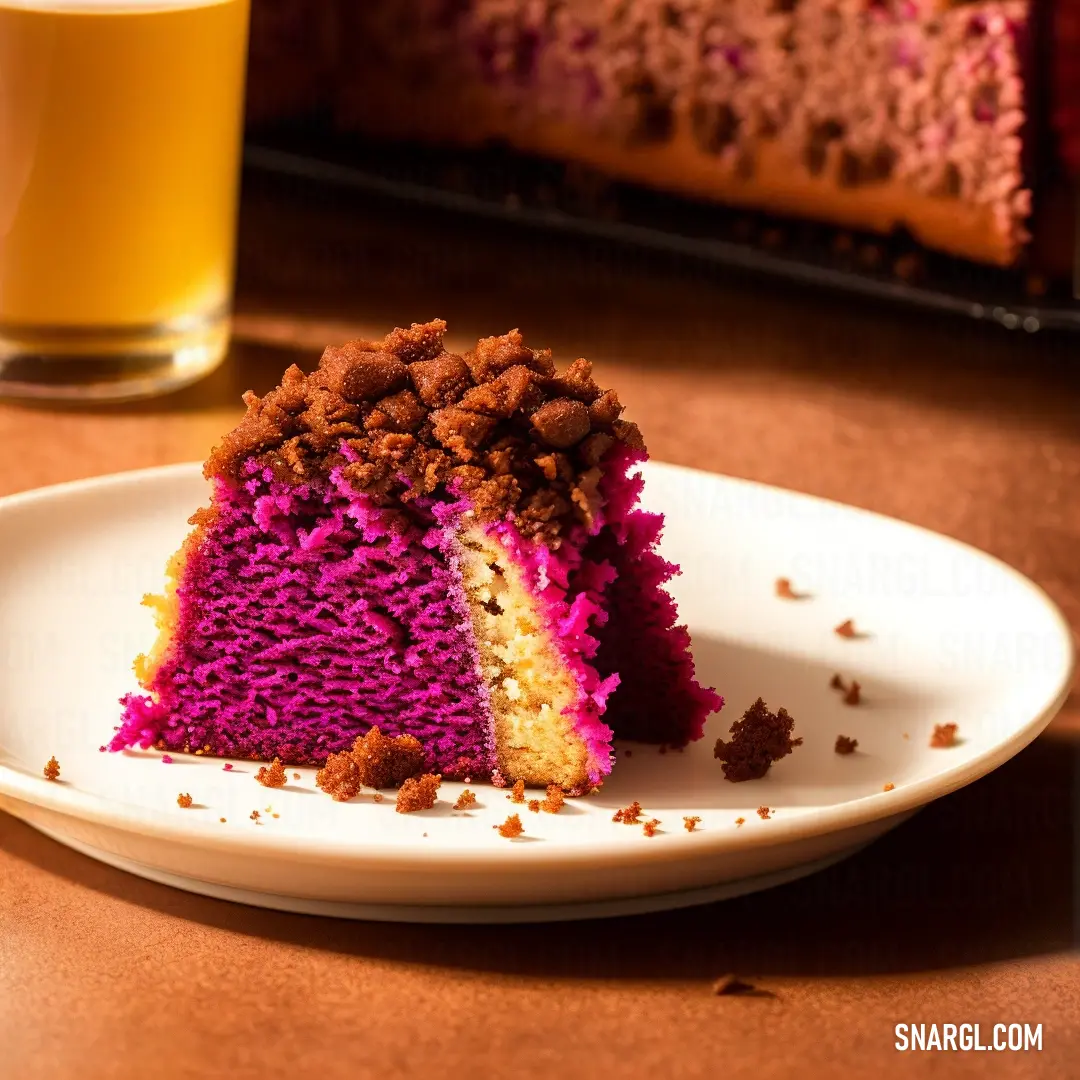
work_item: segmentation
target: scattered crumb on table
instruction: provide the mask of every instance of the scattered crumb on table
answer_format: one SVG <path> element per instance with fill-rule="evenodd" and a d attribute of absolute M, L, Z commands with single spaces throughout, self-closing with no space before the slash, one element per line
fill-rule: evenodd
<path fill-rule="evenodd" d="M 758 807 L 756 812 L 760 818 L 764 820 L 769 819 L 771 815 L 771 811 L 769 807 L 763 805 Z"/>
<path fill-rule="evenodd" d="M 697 826 L 702 820 L 700 816 L 684 816 L 683 818 L 684 828 L 689 832 L 695 831 Z"/>
<path fill-rule="evenodd" d="M 661 823 L 659 819 L 654 818 L 645 822 L 643 826 L 644 835 L 647 837 L 654 837 Z"/>
<path fill-rule="evenodd" d="M 193 804 L 193 797 L 188 793 L 181 793 L 177 795 L 177 803 L 180 808 L 191 808 Z"/>
<path fill-rule="evenodd" d="M 513 785 L 510 794 L 506 797 L 514 803 L 520 804 L 524 804 L 525 800 L 524 793 L 525 787 L 524 780 L 519 779 Z"/>
<path fill-rule="evenodd" d="M 43 769 L 43 774 L 47 780 L 52 781 L 58 780 L 60 773 L 60 766 L 58 761 L 55 756 L 51 756 Z"/>
<path fill-rule="evenodd" d="M 745 818 L 741 816 L 735 819 L 735 823 L 737 827 L 741 827 L 745 822 Z"/>

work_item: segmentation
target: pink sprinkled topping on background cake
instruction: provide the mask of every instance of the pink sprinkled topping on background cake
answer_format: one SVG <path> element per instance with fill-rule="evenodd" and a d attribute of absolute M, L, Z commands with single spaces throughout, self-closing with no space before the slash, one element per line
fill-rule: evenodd
<path fill-rule="evenodd" d="M 583 359 L 558 373 L 549 352 L 528 349 L 517 331 L 481 341 L 464 356 L 444 350 L 445 323 L 438 321 L 393 331 L 383 342 L 356 341 L 327 349 L 311 376 L 293 367 L 266 398 L 244 395 L 249 412 L 208 459 L 212 504 L 192 516 L 194 530 L 170 565 L 165 596 L 148 598 L 160 624 L 158 642 L 135 666 L 145 694 L 125 697 L 123 722 L 109 748 L 140 747 L 319 766 L 372 730 L 419 740 L 425 773 L 586 792 L 610 772 L 614 735 L 678 746 L 701 736 L 705 720 L 723 701 L 695 681 L 688 636 L 663 585 L 678 571 L 655 552 L 663 520 L 638 508 L 645 444 L 612 391 L 600 391 Z"/>

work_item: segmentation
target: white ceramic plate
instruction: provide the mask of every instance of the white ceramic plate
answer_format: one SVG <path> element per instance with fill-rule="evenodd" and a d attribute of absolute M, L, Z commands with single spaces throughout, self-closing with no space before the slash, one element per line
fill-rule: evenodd
<path fill-rule="evenodd" d="M 461 785 L 446 784 L 434 811 L 398 816 L 392 798 L 337 804 L 315 790 L 313 769 L 277 792 L 258 786 L 250 761 L 225 772 L 221 760 L 180 756 L 165 765 L 159 753 L 100 754 L 119 717 L 118 697 L 134 687 L 130 661 L 152 638 L 151 615 L 138 601 L 161 586 L 164 562 L 187 533 L 186 519 L 208 494 L 197 465 L 182 465 L 60 486 L 0 500 L 0 639 L 5 671 L 0 686 L 0 806 L 84 853 L 138 874 L 191 890 L 268 906 L 353 917 L 439 921 L 509 921 L 617 914 L 702 902 L 792 879 L 853 852 L 926 803 L 984 775 L 1020 750 L 1048 723 L 1068 692 L 1073 662 L 1072 635 L 1058 610 L 1034 584 L 984 554 L 918 528 L 846 507 L 743 481 L 655 464 L 647 468 L 646 502 L 668 516 L 663 552 L 684 567 L 674 591 L 693 636 L 699 670 L 729 701 L 700 742 L 682 754 L 622 746 L 613 775 L 598 795 L 571 801 L 558 816 L 512 807 L 503 791 L 481 786 L 474 812 L 450 811 Z M 760 781 L 728 784 L 712 754 L 712 745 L 759 695 L 790 712 L 805 743 Z M 636 799 L 662 823 L 657 836 L 611 821 L 613 810 Z M 863 684 L 863 704 L 847 707 L 828 683 L 836 671 Z M 957 722 L 961 741 L 947 751 L 928 747 L 933 726 Z M 513 842 L 492 827 L 520 809 L 527 835 Z M 778 575 L 812 596 L 794 602 L 774 596 Z M 41 767 L 55 753 L 62 766 L 61 783 L 46 782 Z M 866 636 L 844 640 L 832 629 L 850 617 Z M 834 753 L 838 733 L 859 739 L 856 755 Z M 703 819 L 692 835 L 682 828 L 687 814 Z M 179 809 L 179 792 L 190 792 L 197 806 Z M 773 808 L 769 821 L 757 817 L 760 804 Z"/>

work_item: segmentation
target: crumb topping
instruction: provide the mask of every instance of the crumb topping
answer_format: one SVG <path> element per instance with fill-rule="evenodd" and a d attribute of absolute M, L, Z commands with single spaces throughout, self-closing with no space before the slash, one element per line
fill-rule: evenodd
<path fill-rule="evenodd" d="M 533 799 L 528 801 L 528 808 L 530 812 L 539 813 L 541 806 L 541 801 L 538 799 Z"/>
<path fill-rule="evenodd" d="M 510 838 L 514 838 L 523 834 L 524 828 L 519 815 L 515 813 L 508 816 L 505 822 L 500 825 L 493 826 L 503 837 Z"/>
<path fill-rule="evenodd" d="M 895 786 L 892 782 L 887 782 L 883 787 L 883 792 L 888 792 L 894 790 Z"/>
<path fill-rule="evenodd" d="M 376 791 L 371 798 L 374 803 L 382 803 L 384 800 L 384 796 L 380 792 Z"/>
<path fill-rule="evenodd" d="M 639 823 L 642 812 L 642 806 L 639 802 L 635 800 L 626 807 L 617 810 L 613 816 L 612 821 L 618 823 L 622 823 L 630 825 Z"/>
<path fill-rule="evenodd" d="M 193 804 L 192 796 L 188 793 L 182 793 L 177 795 L 177 803 L 180 808 L 191 808 Z"/>
<path fill-rule="evenodd" d="M 287 782 L 287 774 L 279 758 L 275 757 L 270 767 L 264 766 L 259 768 L 255 778 L 260 784 L 269 788 L 282 788 Z"/>
<path fill-rule="evenodd" d="M 684 828 L 689 832 L 695 832 L 697 825 L 701 823 L 702 818 L 699 816 L 684 816 L 683 818 Z"/>
<path fill-rule="evenodd" d="M 741 827 L 745 822 L 745 818 L 741 816 L 735 819 L 735 823 L 737 827 Z"/>
<path fill-rule="evenodd" d="M 761 819 L 766 820 L 771 817 L 771 811 L 769 807 L 763 805 L 758 807 L 756 812 Z"/>
<path fill-rule="evenodd" d="M 302 778 L 300 773 L 294 771 L 293 775 L 293 779 L 294 781 L 298 781 Z"/>
<path fill-rule="evenodd" d="M 841 755 L 849 755 L 855 752 L 859 741 L 841 734 L 837 736 L 834 747 L 834 753 Z"/>
<path fill-rule="evenodd" d="M 553 814 L 558 813 L 562 808 L 565 802 L 565 794 L 562 788 L 555 784 L 547 785 L 545 797 L 540 803 L 540 808 L 545 812 Z"/>
<path fill-rule="evenodd" d="M 851 706 L 856 706 L 860 704 L 861 698 L 861 685 L 854 679 L 844 694 L 843 700 L 844 704 Z"/>
<path fill-rule="evenodd" d="M 654 818 L 645 822 L 643 826 L 644 835 L 647 837 L 654 837 L 661 823 L 659 819 Z"/>
<path fill-rule="evenodd" d="M 250 458 L 282 479 L 302 482 L 339 468 L 353 488 L 384 504 L 443 491 L 469 494 L 480 522 L 496 521 L 512 514 L 524 536 L 535 535 L 554 545 L 564 524 L 589 518 L 588 496 L 599 460 L 616 441 L 644 450 L 638 427 L 620 419 L 622 407 L 614 391 L 602 391 L 593 379 L 591 363 L 580 358 L 558 373 L 549 350 L 528 349 L 519 331 L 482 339 L 466 355 L 449 354 L 443 346 L 446 323 L 436 320 L 393 331 L 381 342 L 358 340 L 326 348 L 316 370 L 307 376 L 295 364 L 286 371 L 279 386 L 261 399 L 250 391 L 243 396 L 248 413 L 207 459 L 206 476 L 222 475 L 240 483 Z"/>
<path fill-rule="evenodd" d="M 250 820 L 254 821 L 257 824 L 261 824 L 261 813 L 256 809 L 254 809 L 249 816 Z"/>
<path fill-rule="evenodd" d="M 802 738 L 792 739 L 794 720 L 783 707 L 774 714 L 759 697 L 741 719 L 733 723 L 730 730 L 731 740 L 718 739 L 714 748 L 714 758 L 721 760 L 725 778 L 733 783 L 762 778 L 774 762 L 786 756 L 802 743 Z"/>
<path fill-rule="evenodd" d="M 51 756 L 43 769 L 43 774 L 47 780 L 52 781 L 58 780 L 60 773 L 60 766 L 58 761 L 55 756 Z"/>
<path fill-rule="evenodd" d="M 850 639 L 859 636 L 852 619 L 848 619 L 836 627 L 834 632 L 839 636 Z"/>
<path fill-rule="evenodd" d="M 958 728 L 957 723 L 947 723 L 945 724 L 936 724 L 931 737 L 930 744 L 931 748 L 949 748 L 955 745 Z"/>
<path fill-rule="evenodd" d="M 396 812 L 401 813 L 409 813 L 433 808 L 437 800 L 437 794 L 441 781 L 441 774 L 424 774 L 417 777 L 406 778 L 399 789 L 396 802 Z"/>
<path fill-rule="evenodd" d="M 521 804 L 525 803 L 525 798 L 524 794 L 525 788 L 524 780 L 519 779 L 513 785 L 510 794 L 506 797 L 514 803 Z"/>
<path fill-rule="evenodd" d="M 470 789 L 464 789 L 458 797 L 453 806 L 453 810 L 464 810 L 474 806 L 477 801 L 475 794 Z"/>

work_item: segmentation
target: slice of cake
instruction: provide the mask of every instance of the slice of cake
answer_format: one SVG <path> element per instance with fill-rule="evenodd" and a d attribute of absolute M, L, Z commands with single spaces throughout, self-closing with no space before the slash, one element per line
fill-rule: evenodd
<path fill-rule="evenodd" d="M 212 503 L 191 518 L 194 529 L 169 566 L 165 596 L 147 598 L 159 625 L 158 641 L 135 665 L 146 695 L 129 695 L 112 750 L 137 747 L 318 765 L 376 726 L 386 736 L 411 735 L 424 747 L 425 768 L 444 777 L 560 786 L 569 792 L 585 792 L 610 772 L 613 735 L 678 746 L 701 736 L 705 720 L 723 701 L 695 681 L 688 635 L 664 586 L 677 570 L 655 551 L 663 519 L 636 507 L 643 482 L 633 468 L 647 457 L 637 426 L 623 420 L 617 395 L 598 388 L 584 359 L 558 374 L 548 351 L 529 350 L 518 331 L 482 340 L 464 357 L 445 351 L 443 321 L 394 330 L 383 342 L 356 341 L 327 349 L 312 375 L 294 366 L 265 398 L 246 394 L 247 415 L 210 456 L 204 472 L 213 483 Z"/>

